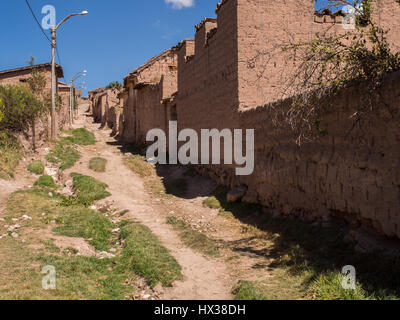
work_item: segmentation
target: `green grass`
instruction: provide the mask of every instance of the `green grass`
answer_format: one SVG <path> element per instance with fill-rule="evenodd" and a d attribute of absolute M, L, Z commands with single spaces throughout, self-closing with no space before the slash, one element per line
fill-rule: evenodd
<path fill-rule="evenodd" d="M 173 226 L 175 230 L 179 231 L 179 235 L 182 240 L 186 246 L 190 247 L 197 251 L 209 256 L 218 256 L 218 249 L 216 241 L 209 238 L 205 235 L 195 230 L 192 230 L 189 225 L 185 221 L 179 220 L 174 217 L 167 218 L 167 223 Z"/>
<path fill-rule="evenodd" d="M 361 253 L 356 251 L 353 243 L 344 242 L 345 228 L 340 225 L 335 225 L 328 228 L 297 219 L 283 218 L 273 218 L 271 214 L 263 213 L 262 208 L 256 205 L 243 203 L 227 203 L 226 196 L 228 189 L 223 187 L 218 187 L 212 196 L 204 202 L 205 206 L 219 209 L 220 215 L 241 221 L 244 235 L 252 240 L 241 247 L 234 246 L 233 250 L 242 250 L 251 251 L 254 242 L 257 254 L 271 262 L 266 265 L 274 276 L 274 280 L 269 281 L 271 288 L 262 293 L 269 299 L 367 299 L 400 299 L 400 258 L 388 256 L 381 252 L 369 253 Z M 351 292 L 343 289 L 337 280 L 344 278 L 339 273 L 345 265 L 351 265 L 355 267 L 357 272 L 357 289 Z M 278 296 L 271 294 L 271 292 L 279 292 Z"/>
<path fill-rule="evenodd" d="M 232 292 L 235 300 L 247 301 L 256 300 L 267 300 L 266 296 L 263 294 L 263 290 L 260 288 L 258 283 L 253 281 L 245 281 L 241 280 L 234 288 Z"/>
<path fill-rule="evenodd" d="M 38 175 L 43 175 L 45 168 L 42 162 L 43 161 L 38 160 L 33 162 L 28 165 L 27 170 L 32 173 Z"/>
<path fill-rule="evenodd" d="M 62 144 L 62 143 L 58 142 L 56 145 L 50 152 L 46 157 L 46 160 L 50 162 L 50 163 L 57 164 L 61 170 L 65 170 L 70 168 L 74 166 L 75 164 L 81 157 L 80 153 L 72 146 Z"/>
<path fill-rule="evenodd" d="M 56 186 L 56 185 L 52 177 L 51 176 L 43 175 L 45 176 L 41 176 L 35 183 L 34 186 L 40 187 L 55 188 Z"/>
<path fill-rule="evenodd" d="M 71 136 L 65 137 L 61 137 L 60 140 L 63 144 L 78 145 L 83 146 L 94 145 L 96 142 L 95 137 L 93 133 L 84 128 L 81 128 L 73 130 L 65 131 L 63 132 L 66 134 Z"/>
<path fill-rule="evenodd" d="M 173 286 L 172 285 L 175 280 L 181 280 L 183 277 L 181 273 L 181 267 L 175 259 L 170 254 L 166 248 L 161 245 L 157 237 L 152 233 L 150 229 L 138 223 L 134 222 L 122 228 L 121 237 L 125 239 L 125 243 L 121 257 L 123 268 L 128 268 L 145 279 L 150 287 L 155 287 L 159 282 L 165 287 Z"/>
<path fill-rule="evenodd" d="M 61 170 L 65 170 L 70 168 L 74 166 L 75 164 L 81 157 L 75 146 L 78 145 L 83 146 L 94 145 L 96 142 L 94 136 L 94 134 L 83 128 L 77 129 L 63 132 L 70 136 L 60 138 L 54 147 L 47 156 L 46 160 L 54 164 L 57 164 Z"/>
<path fill-rule="evenodd" d="M 68 209 L 65 214 L 59 215 L 59 221 L 63 224 L 54 229 L 54 231 L 59 234 L 71 237 L 90 239 L 89 243 L 97 250 L 102 251 L 108 251 L 110 244 L 110 239 L 112 235 L 113 224 L 105 217 L 101 213 L 85 208 L 86 207 L 75 206 Z"/>
<path fill-rule="evenodd" d="M 94 171 L 97 172 L 104 172 L 106 171 L 106 167 L 107 161 L 106 159 L 99 157 L 95 157 L 97 158 L 92 158 L 89 163 L 89 168 Z"/>
<path fill-rule="evenodd" d="M 113 300 L 130 298 L 136 289 L 130 284 L 140 276 L 144 278 L 153 287 L 160 283 L 165 286 L 170 286 L 175 280 L 182 279 L 181 268 L 177 262 L 161 244 L 156 236 L 146 227 L 138 223 L 123 220 L 118 226 L 121 230 L 120 238 L 125 240 L 120 256 L 110 259 L 100 259 L 93 257 L 77 256 L 76 248 L 68 248 L 62 251 L 57 247 L 51 239 L 42 239 L 37 235 L 46 234 L 43 230 L 48 228 L 49 221 L 54 220 L 58 225 L 53 230 L 58 234 L 70 237 L 83 237 L 98 250 L 108 250 L 117 240 L 117 235 L 113 235 L 110 230 L 117 226 L 112 224 L 108 218 L 95 211 L 90 210 L 80 205 L 60 206 L 63 196 L 49 197 L 43 189 L 34 188 L 29 190 L 14 192 L 7 203 L 6 221 L 10 223 L 12 219 L 26 214 L 34 218 L 24 224 L 23 228 L 29 228 L 31 232 L 25 233 L 22 228 L 20 233 L 25 235 L 26 243 L 9 237 L 0 241 L 0 299 L 20 299 L 29 300 L 36 299 L 51 300 L 55 299 L 94 300 L 104 299 Z M 57 272 L 57 290 L 43 290 L 41 286 L 41 280 L 43 276 L 40 272 L 44 265 L 51 265 L 55 267 Z"/>
<path fill-rule="evenodd" d="M 109 187 L 104 183 L 103 183 L 92 177 L 87 176 L 76 173 L 71 173 L 71 177 L 73 178 L 74 186 L 74 190 L 78 195 L 77 199 L 78 203 L 83 205 L 88 206 L 92 205 L 94 201 L 100 200 L 109 197 L 111 194 L 105 190 Z"/>
<path fill-rule="evenodd" d="M 146 158 L 140 155 L 129 155 L 124 157 L 124 164 L 132 171 L 142 177 L 149 177 L 153 175 L 154 173 L 154 167 L 146 161 Z"/>
<path fill-rule="evenodd" d="M 22 148 L 16 137 L 10 134 L 0 131 L 0 179 L 7 180 L 14 177 L 13 172 L 18 165 L 20 160 L 22 159 Z"/>

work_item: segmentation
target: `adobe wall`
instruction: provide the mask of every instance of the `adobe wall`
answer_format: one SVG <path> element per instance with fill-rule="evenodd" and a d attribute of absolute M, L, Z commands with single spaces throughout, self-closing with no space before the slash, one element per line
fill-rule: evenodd
<path fill-rule="evenodd" d="M 219 9 L 217 19 L 206 19 L 196 26 L 196 32 L 195 39 L 187 39 L 178 45 L 178 94 L 176 98 L 179 129 L 190 128 L 197 130 L 205 128 L 215 128 L 222 129 L 228 127 L 234 127 L 237 122 L 238 96 L 238 43 L 237 34 L 238 24 L 236 12 L 236 0 L 231 0 Z"/>
<path fill-rule="evenodd" d="M 400 238 L 400 107 L 400 72 L 389 76 L 381 91 L 383 100 L 390 108 L 380 103 L 373 105 L 377 109 L 362 124 L 351 131 L 355 120 L 350 118 L 361 105 L 358 86 L 351 88 L 332 99 L 333 112 L 327 113 L 321 126 L 328 131 L 328 135 L 311 142 L 298 146 L 294 143 L 296 137 L 292 134 L 290 128 L 275 128 L 270 121 L 272 116 L 271 107 L 286 110 L 292 103 L 289 99 L 240 113 L 240 128 L 255 128 L 255 172 L 250 176 L 235 176 L 233 169 L 211 166 L 202 168 L 203 172 L 222 184 L 230 186 L 247 185 L 249 189 L 244 201 L 258 203 L 278 213 L 310 219 L 320 218 L 327 219 L 331 218 L 344 220 L 356 227 L 371 228 L 387 236 Z"/>
<path fill-rule="evenodd" d="M 57 109 L 57 131 L 59 131 L 65 127 L 69 122 L 69 92 L 68 95 L 68 99 L 65 98 L 65 92 L 57 85 L 57 93 L 60 97 L 62 103 L 61 107 Z M 22 70 L 11 74 L 7 74 L 0 76 L 0 85 L 5 85 L 20 86 L 27 85 L 26 80 L 32 76 L 31 70 Z M 50 136 L 51 119 L 49 114 L 42 117 L 35 126 L 36 146 L 39 147 L 44 144 L 45 140 Z M 40 70 L 46 82 L 44 88 L 44 92 L 51 93 L 51 72 L 48 70 Z M 23 138 L 21 141 L 24 147 L 30 148 L 30 142 L 32 139 L 32 132 L 29 128 L 29 131 L 22 134 Z"/>
<path fill-rule="evenodd" d="M 294 65 L 292 60 L 288 58 L 288 53 L 282 52 L 282 47 L 290 43 L 294 44 L 300 41 L 308 41 L 315 38 L 316 32 L 321 35 L 342 34 L 347 32 L 342 25 L 343 16 L 333 15 L 314 14 L 314 0 L 308 0 L 268 1 L 262 0 L 237 0 L 238 7 L 237 11 L 239 28 L 238 29 L 239 93 L 240 109 L 252 108 L 262 104 L 293 95 L 294 91 L 286 88 L 290 80 L 293 80 Z M 400 45 L 400 4 L 394 0 L 374 0 L 373 17 L 378 26 L 390 31 L 388 38 L 389 42 L 398 49 Z M 225 0 L 221 3 L 228 3 L 234 0 Z"/>
<path fill-rule="evenodd" d="M 177 57 L 176 50 L 172 48 L 153 58 L 127 76 L 124 81 L 125 91 L 123 110 L 123 131 L 119 130 L 123 142 L 130 143 L 142 144 L 146 143 L 146 136 L 149 130 L 158 128 L 166 130 L 167 112 L 163 101 L 170 98 L 177 90 Z"/>

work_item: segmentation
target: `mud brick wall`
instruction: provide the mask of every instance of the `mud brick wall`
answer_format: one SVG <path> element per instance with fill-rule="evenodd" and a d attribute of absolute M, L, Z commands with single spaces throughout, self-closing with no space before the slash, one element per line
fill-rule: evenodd
<path fill-rule="evenodd" d="M 142 144 L 146 143 L 146 136 L 149 130 L 157 128 L 167 130 L 167 110 L 163 101 L 170 98 L 177 90 L 177 56 L 175 48 L 166 51 L 150 60 L 144 65 L 135 70 L 125 78 L 125 94 L 123 100 L 123 131 L 120 130 L 121 139 L 126 143 L 131 143 Z"/>

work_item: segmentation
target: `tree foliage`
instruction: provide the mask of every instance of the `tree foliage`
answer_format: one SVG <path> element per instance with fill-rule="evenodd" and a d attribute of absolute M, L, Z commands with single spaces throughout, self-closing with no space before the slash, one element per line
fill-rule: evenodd
<path fill-rule="evenodd" d="M 107 89 L 115 89 L 113 88 L 120 90 L 121 90 L 123 86 L 119 81 L 114 81 L 116 82 L 111 82 L 107 87 Z"/>
<path fill-rule="evenodd" d="M 32 92 L 27 86 L 13 86 L 7 85 L 5 86 L 0 86 L 0 98 L 3 102 L 4 106 L 4 116 L 0 123 L 0 130 L 5 130 L 19 132 L 29 128 L 29 126 L 33 120 L 41 116 L 46 111 L 42 103 Z"/>
<path fill-rule="evenodd" d="M 359 94 L 364 100 L 361 107 L 354 116 L 355 121 L 359 122 L 374 106 L 372 95 L 381 87 L 383 80 L 387 74 L 400 70 L 400 56 L 399 52 L 393 52 L 387 40 L 387 32 L 377 25 L 373 19 L 373 0 L 329 0 L 329 6 L 334 7 L 346 5 L 352 7 L 356 19 L 355 28 L 339 35 L 317 34 L 313 40 L 304 42 L 292 43 L 283 47 L 283 51 L 288 52 L 295 67 L 295 73 L 287 85 L 296 96 L 289 111 L 282 115 L 284 122 L 290 125 L 298 134 L 298 143 L 307 138 L 312 138 L 316 132 L 324 134 L 328 133 L 320 127 L 323 115 L 327 108 L 320 102 L 324 98 L 334 96 L 344 88 L 354 83 L 362 82 L 366 84 L 364 92 Z"/>

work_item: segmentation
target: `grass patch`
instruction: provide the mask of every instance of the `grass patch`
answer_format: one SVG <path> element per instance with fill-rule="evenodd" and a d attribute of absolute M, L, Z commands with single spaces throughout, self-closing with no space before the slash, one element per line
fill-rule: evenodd
<path fill-rule="evenodd" d="M 94 201 L 100 200 L 108 197 L 112 194 L 106 191 L 107 184 L 103 183 L 92 177 L 87 176 L 76 173 L 71 173 L 71 177 L 73 178 L 74 186 L 74 191 L 78 194 L 77 199 L 78 203 L 83 205 L 88 206 L 92 205 Z"/>
<path fill-rule="evenodd" d="M 71 237 L 76 237 L 90 239 L 89 243 L 97 250 L 102 251 L 107 251 L 110 246 L 110 239 L 112 235 L 113 224 L 105 217 L 101 213 L 82 207 L 76 206 L 78 207 L 71 207 L 59 216 L 59 220 L 62 225 L 55 228 L 54 231 L 59 234 Z"/>
<path fill-rule="evenodd" d="M 38 175 L 43 175 L 44 173 L 45 168 L 42 162 L 43 161 L 37 160 L 39 161 L 35 161 L 28 165 L 27 170 L 32 173 Z"/>
<path fill-rule="evenodd" d="M 0 179 L 7 180 L 14 177 L 13 172 L 18 165 L 20 160 L 22 159 L 22 150 L 21 146 L 16 137 L 12 135 L 5 132 L 0 132 Z"/>
<path fill-rule="evenodd" d="M 171 286 L 175 280 L 181 280 L 183 277 L 181 273 L 181 267 L 175 259 L 170 254 L 166 248 L 161 245 L 157 237 L 146 227 L 138 223 L 132 223 L 122 228 L 121 237 L 125 239 L 125 244 L 121 255 L 122 265 L 124 268 L 128 268 L 147 280 L 148 285 L 154 288 L 159 282 L 165 287 Z"/>
<path fill-rule="evenodd" d="M 35 183 L 34 186 L 38 187 L 49 188 L 55 188 L 56 186 L 56 185 L 52 177 L 47 175 L 43 175 L 45 176 L 41 176 Z"/>
<path fill-rule="evenodd" d="M 227 188 L 218 187 L 213 196 L 205 201 L 203 205 L 220 210 L 220 215 L 235 218 L 244 224 L 242 231 L 250 237 L 255 244 L 257 252 L 271 262 L 266 266 L 274 276 L 273 281 L 269 281 L 270 288 L 262 294 L 269 299 L 296 299 L 300 298 L 313 299 L 386 299 L 400 298 L 400 258 L 386 256 L 382 253 L 361 253 L 356 251 L 353 244 L 344 241 L 345 229 L 338 225 L 326 228 L 297 219 L 283 218 L 274 218 L 270 215 L 262 213 L 261 207 L 252 204 L 240 203 L 230 203 L 226 201 Z M 340 272 L 345 265 L 353 265 L 357 272 L 357 290 L 344 291 L 340 284 L 343 277 Z M 247 243 L 243 249 L 250 251 L 252 244 Z M 262 245 L 266 250 L 259 250 Z M 276 296 L 271 292 L 280 293 Z"/>
<path fill-rule="evenodd" d="M 197 231 L 190 228 L 186 222 L 179 220 L 174 217 L 167 218 L 167 223 L 173 226 L 175 230 L 179 231 L 179 235 L 182 240 L 186 246 L 190 247 L 197 251 L 209 256 L 218 256 L 218 248 L 215 241 L 209 238 L 205 235 Z"/>
<path fill-rule="evenodd" d="M 96 143 L 93 133 L 83 128 L 68 131 L 64 131 L 64 135 L 65 134 L 71 135 L 67 137 L 60 137 L 58 141 L 55 146 L 47 156 L 46 160 L 54 164 L 57 164 L 61 170 L 65 170 L 70 168 L 74 166 L 77 161 L 82 157 L 75 147 L 76 145 L 85 146 L 92 145 Z"/>
<path fill-rule="evenodd" d="M 257 282 L 249 281 L 245 281 L 241 280 L 234 288 L 232 292 L 235 300 L 247 301 L 256 300 L 267 300 L 266 296 L 263 294 L 263 290 L 262 290 Z"/>
<path fill-rule="evenodd" d="M 51 240 L 38 238 L 48 226 L 49 220 L 55 220 L 59 225 L 53 230 L 58 234 L 71 237 L 82 237 L 86 239 L 98 250 L 108 250 L 116 241 L 110 230 L 115 227 L 108 219 L 96 211 L 90 210 L 80 205 L 60 206 L 63 196 L 49 197 L 43 189 L 34 188 L 29 190 L 14 192 L 8 201 L 6 219 L 7 223 L 24 214 L 30 215 L 33 219 L 24 223 L 23 228 L 28 227 L 31 231 L 25 235 L 26 243 L 8 237 L 0 242 L 0 299 L 13 299 L 30 300 L 34 299 L 49 300 L 57 299 L 86 300 L 114 300 L 129 299 L 135 290 L 130 284 L 140 276 L 145 278 L 149 284 L 154 286 L 158 283 L 168 286 L 178 279 L 182 279 L 181 267 L 161 244 L 149 229 L 137 223 L 122 221 L 118 226 L 122 228 L 121 236 L 125 241 L 121 256 L 110 259 L 98 259 L 94 257 L 88 257 L 78 256 L 76 248 L 68 248 L 62 251 Z M 40 271 L 44 265 L 53 265 L 57 271 L 57 290 L 42 290 L 41 283 L 43 276 Z"/>
<path fill-rule="evenodd" d="M 97 158 L 92 158 L 89 163 L 89 168 L 94 171 L 97 172 L 104 172 L 106 171 L 106 167 L 107 161 L 106 159 L 99 157 L 95 157 Z"/>
<path fill-rule="evenodd" d="M 153 175 L 154 173 L 154 167 L 146 161 L 146 158 L 140 155 L 127 155 L 129 156 L 125 156 L 123 161 L 126 166 L 132 171 L 142 177 L 149 177 Z"/>
<path fill-rule="evenodd" d="M 70 168 L 74 166 L 76 162 L 80 159 L 81 155 L 80 154 L 73 146 L 65 145 L 59 142 L 56 145 L 50 152 L 46 157 L 46 160 L 50 162 L 51 163 L 58 165 L 61 170 L 65 170 Z"/>
<path fill-rule="evenodd" d="M 96 143 L 95 137 L 93 133 L 84 128 L 81 128 L 72 130 L 64 131 L 64 133 L 71 136 L 65 137 L 61 137 L 60 140 L 63 144 L 78 145 L 84 146 L 93 145 Z"/>

